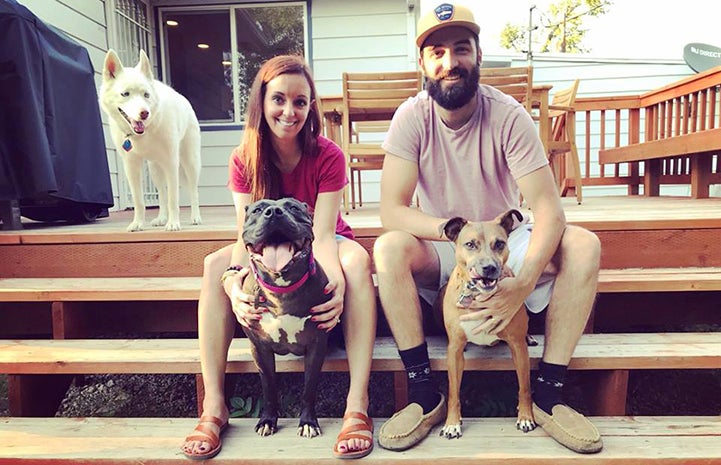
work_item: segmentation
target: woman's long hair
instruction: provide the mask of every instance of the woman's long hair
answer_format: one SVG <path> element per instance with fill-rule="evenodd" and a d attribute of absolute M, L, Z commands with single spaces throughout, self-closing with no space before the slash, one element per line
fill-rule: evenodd
<path fill-rule="evenodd" d="M 247 179 L 249 180 L 251 193 L 253 201 L 265 198 L 277 198 L 280 194 L 280 172 L 272 161 L 273 148 L 270 142 L 269 127 L 263 115 L 263 104 L 268 82 L 283 74 L 297 74 L 305 76 L 311 91 L 308 117 L 298 136 L 301 146 L 303 156 L 317 156 L 317 139 L 321 130 L 321 117 L 319 109 L 317 93 L 311 72 L 303 57 L 292 55 L 281 55 L 270 59 L 261 66 L 254 80 L 249 96 L 245 130 L 241 141 L 240 152 Z"/>

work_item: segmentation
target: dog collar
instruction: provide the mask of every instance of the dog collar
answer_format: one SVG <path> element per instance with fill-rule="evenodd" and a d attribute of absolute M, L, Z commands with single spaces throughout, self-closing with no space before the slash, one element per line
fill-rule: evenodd
<path fill-rule="evenodd" d="M 289 293 L 294 291 L 301 287 L 307 280 L 311 276 L 315 275 L 316 271 L 316 262 L 311 251 L 308 255 L 309 264 L 308 269 L 300 279 L 294 283 L 288 286 L 276 286 L 265 281 L 262 278 L 258 272 L 254 262 L 250 259 L 250 267 L 255 277 L 258 284 L 263 288 L 271 292 L 278 294 Z"/>
<path fill-rule="evenodd" d="M 457 305 L 467 308 L 470 304 L 476 295 L 477 295 L 481 292 L 477 287 L 474 281 L 467 281 L 464 286 L 462 291 L 459 296 L 457 300 Z"/>
<path fill-rule="evenodd" d="M 130 137 L 133 133 L 129 133 L 125 135 L 125 139 L 122 145 L 122 148 L 127 152 L 128 152 L 133 149 L 132 148 L 132 143 Z"/>

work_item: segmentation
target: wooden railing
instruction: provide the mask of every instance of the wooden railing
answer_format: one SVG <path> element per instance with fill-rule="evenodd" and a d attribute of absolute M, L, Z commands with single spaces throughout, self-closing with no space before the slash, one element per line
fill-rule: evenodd
<path fill-rule="evenodd" d="M 625 162 L 602 165 L 598 160 L 598 151 L 642 142 L 662 139 L 721 127 L 721 66 L 640 95 L 631 96 L 595 97 L 577 98 L 574 107 L 576 111 L 579 154 L 581 161 L 582 181 L 584 186 L 602 186 L 627 185 L 629 195 L 639 194 L 639 185 L 643 184 L 644 162 Z M 661 184 L 690 184 L 690 156 L 676 156 L 663 159 L 660 177 Z M 716 154 L 711 156 L 710 183 L 721 183 L 721 168 L 720 155 Z"/>

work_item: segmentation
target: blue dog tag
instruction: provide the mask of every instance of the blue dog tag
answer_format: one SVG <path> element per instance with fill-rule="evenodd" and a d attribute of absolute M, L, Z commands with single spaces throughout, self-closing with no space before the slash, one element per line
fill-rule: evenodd
<path fill-rule="evenodd" d="M 127 139 L 123 142 L 122 147 L 126 152 L 127 152 L 131 150 L 132 148 L 132 144 L 130 139 Z"/>

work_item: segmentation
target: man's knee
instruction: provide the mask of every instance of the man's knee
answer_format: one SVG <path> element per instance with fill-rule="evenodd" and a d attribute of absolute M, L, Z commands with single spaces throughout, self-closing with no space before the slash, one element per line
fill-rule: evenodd
<path fill-rule="evenodd" d="M 379 273 L 390 270 L 399 266 L 406 268 L 410 268 L 410 257 L 413 252 L 414 247 L 418 247 L 419 240 L 407 232 L 399 231 L 390 231 L 383 234 L 376 239 L 373 249 L 373 258 L 376 269 Z"/>
<path fill-rule="evenodd" d="M 597 235 L 589 230 L 580 227 L 569 225 L 564 233 L 561 245 L 560 266 L 573 266 L 573 268 L 580 271 L 583 270 L 596 271 L 600 268 L 601 248 L 601 244 Z"/>

